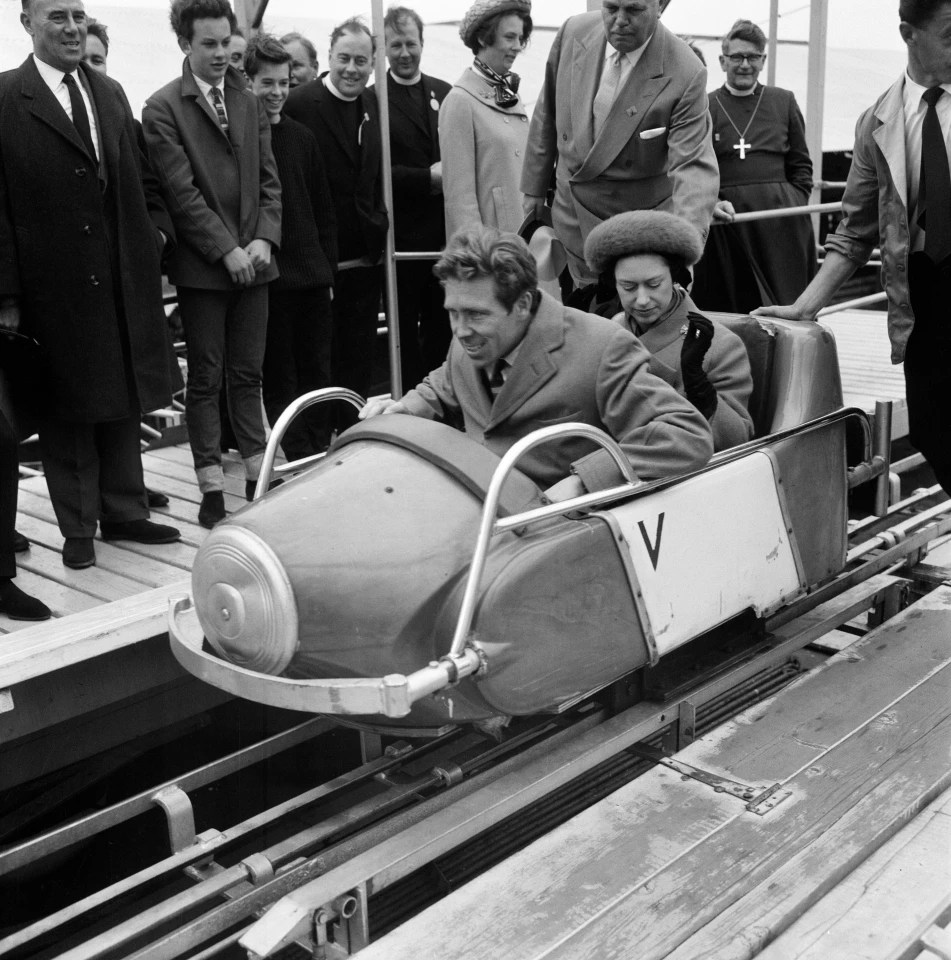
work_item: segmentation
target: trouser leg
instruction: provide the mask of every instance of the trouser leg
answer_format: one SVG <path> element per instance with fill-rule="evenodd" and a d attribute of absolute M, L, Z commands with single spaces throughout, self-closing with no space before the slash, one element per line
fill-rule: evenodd
<path fill-rule="evenodd" d="M 63 537 L 90 538 L 95 535 L 100 514 L 99 471 L 99 458 L 96 445 L 94 424 L 77 423 L 48 418 L 44 418 L 40 425 L 39 434 L 43 466 L 51 501 Z"/>
<path fill-rule="evenodd" d="M 266 341 L 268 306 L 268 290 L 265 284 L 243 290 L 234 297 L 225 324 L 225 374 L 227 381 L 228 410 L 240 454 L 245 464 L 247 479 L 254 480 L 258 477 L 266 443 L 261 390 L 262 366 Z"/>
<path fill-rule="evenodd" d="M 14 429 L 0 410 L 0 578 L 11 578 L 16 576 L 16 569 L 13 539 L 14 535 L 19 476 L 18 471 L 18 444 Z"/>
<path fill-rule="evenodd" d="M 224 488 L 220 443 L 221 427 L 219 415 L 219 397 L 224 359 L 225 325 L 231 293 L 226 291 L 212 291 L 193 288 L 178 287 L 180 312 L 187 350 L 188 374 L 185 405 L 188 434 L 200 491 L 204 493 Z"/>
<path fill-rule="evenodd" d="M 951 495 L 951 387 L 947 373 L 951 367 L 951 326 L 948 322 L 947 304 L 951 291 L 951 270 L 936 268 L 924 254 L 914 254 L 911 259 L 909 276 L 915 323 L 907 346 L 904 366 L 909 420 L 909 438 L 925 457 L 944 490 Z"/>
<path fill-rule="evenodd" d="M 149 514 L 140 447 L 140 419 L 137 414 L 122 420 L 97 424 L 94 433 L 99 462 L 99 488 L 101 509 L 100 522 L 116 523 L 148 518 Z"/>

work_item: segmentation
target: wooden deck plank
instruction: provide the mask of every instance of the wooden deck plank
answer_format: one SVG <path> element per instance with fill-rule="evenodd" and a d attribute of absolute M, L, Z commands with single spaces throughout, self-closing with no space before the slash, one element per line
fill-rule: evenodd
<path fill-rule="evenodd" d="M 442 960 L 498 955 L 511 960 L 666 957 L 740 900 L 729 950 L 758 940 L 791 884 L 773 883 L 772 876 L 810 868 L 810 881 L 828 889 L 902 826 L 951 779 L 946 756 L 951 724 L 951 590 L 941 588 L 780 694 L 705 737 L 678 755 L 684 762 L 755 785 L 787 781 L 794 795 L 762 819 L 700 784 L 660 767 L 629 784 L 375 943 L 362 955 L 368 960 L 400 960 L 418 956 L 420 942 Z M 722 954 L 708 942 L 703 950 L 677 956 L 718 957 Z M 797 916 L 811 904 L 800 884 Z M 782 748 L 774 758 L 766 744 Z"/>
<path fill-rule="evenodd" d="M 951 791 L 945 791 L 939 798 L 758 955 L 758 960 L 897 960 L 926 928 L 936 921 L 951 906 Z"/>
<path fill-rule="evenodd" d="M 169 599 L 187 594 L 190 586 L 187 578 L 182 577 L 178 582 L 141 593 L 134 597 L 106 604 L 97 603 L 80 614 L 49 622 L 33 625 L 6 638 L 0 646 L 0 688 L 8 687 L 32 678 L 166 632 L 166 623 Z"/>

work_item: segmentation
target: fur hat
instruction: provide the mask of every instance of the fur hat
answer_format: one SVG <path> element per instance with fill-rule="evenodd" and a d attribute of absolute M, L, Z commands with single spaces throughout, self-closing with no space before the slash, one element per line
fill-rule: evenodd
<path fill-rule="evenodd" d="M 475 33 L 485 20 L 499 13 L 513 13 L 525 15 L 531 15 L 531 0 L 476 0 L 463 16 L 458 33 L 466 47 L 470 47 Z"/>
<path fill-rule="evenodd" d="M 590 269 L 599 275 L 612 268 L 615 262 L 622 257 L 639 254 L 655 254 L 666 255 L 681 261 L 688 267 L 699 261 L 703 251 L 703 241 L 698 231 L 685 219 L 672 213 L 649 210 L 637 210 L 614 215 L 594 228 L 587 237 L 584 248 L 585 259 Z"/>

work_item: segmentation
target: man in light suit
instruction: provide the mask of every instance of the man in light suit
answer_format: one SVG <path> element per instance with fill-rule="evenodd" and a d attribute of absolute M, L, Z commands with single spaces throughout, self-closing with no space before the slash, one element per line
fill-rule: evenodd
<path fill-rule="evenodd" d="M 246 496 L 251 499 L 267 443 L 261 401 L 261 372 L 266 338 L 268 283 L 279 275 L 272 254 L 281 237 L 281 191 L 270 140 L 270 125 L 263 106 L 248 89 L 246 79 L 229 64 L 229 52 L 236 21 L 228 0 L 173 0 L 170 19 L 185 58 L 182 75 L 149 97 L 143 112 L 143 127 L 152 163 L 159 178 L 180 240 L 168 263 L 168 279 L 176 285 L 188 354 L 187 425 L 201 497 L 198 522 L 209 528 L 225 517 L 219 400 L 222 378 L 226 381 L 229 416 L 246 472 Z"/>
<path fill-rule="evenodd" d="M 818 274 L 791 307 L 761 307 L 755 314 L 798 320 L 813 320 L 855 270 L 867 262 L 875 246 L 881 244 L 883 285 L 888 297 L 888 324 L 893 363 L 904 363 L 911 442 L 924 454 L 944 490 L 951 494 L 951 391 L 947 375 L 951 361 L 951 325 L 948 321 L 948 303 L 951 298 L 951 43 L 951 0 L 900 0 L 898 28 L 907 48 L 907 70 L 858 120 L 849 176 L 843 202 L 843 218 L 826 243 L 826 256 Z"/>
<path fill-rule="evenodd" d="M 0 328 L 16 329 L 40 343 L 38 398 L 46 403 L 39 429 L 48 488 L 64 541 L 62 562 L 76 570 L 95 564 L 93 539 L 98 521 L 103 538 L 166 544 L 179 538 L 177 529 L 149 522 L 139 445 L 140 412 L 167 405 L 171 397 L 159 256 L 172 227 L 161 230 L 145 196 L 150 183 L 142 166 L 129 105 L 119 85 L 82 64 L 87 21 L 81 0 L 24 0 L 21 21 L 32 40 L 34 54 L 0 80 Z"/>
<path fill-rule="evenodd" d="M 545 425 L 577 421 L 599 427 L 617 440 L 639 478 L 648 479 L 683 473 L 704 465 L 713 452 L 712 436 L 706 419 L 668 384 L 648 372 L 650 355 L 631 333 L 609 320 L 569 308 L 537 289 L 536 265 L 523 239 L 485 227 L 474 227 L 455 234 L 434 270 L 442 282 L 454 337 L 446 362 L 400 400 L 373 400 L 360 413 L 362 419 L 379 414 L 403 413 L 451 423 L 501 457 L 519 439 Z M 534 448 L 519 462 L 519 468 L 544 488 L 550 499 L 563 499 L 623 482 L 612 456 L 585 438 L 571 437 Z"/>
<path fill-rule="evenodd" d="M 660 23 L 660 0 L 604 0 L 601 11 L 572 16 L 560 29 L 550 50 L 544 83 L 532 118 L 521 183 L 526 214 L 537 213 L 554 180 L 553 226 L 568 255 L 570 273 L 577 288 L 597 282 L 584 263 L 583 246 L 590 229 L 614 214 L 636 209 L 664 209 L 684 217 L 706 238 L 718 193 L 719 173 L 711 139 L 705 68 L 688 46 Z"/>

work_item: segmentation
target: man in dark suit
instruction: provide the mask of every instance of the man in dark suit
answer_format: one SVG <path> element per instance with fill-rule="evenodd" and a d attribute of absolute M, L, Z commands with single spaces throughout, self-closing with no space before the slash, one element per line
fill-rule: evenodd
<path fill-rule="evenodd" d="M 406 7 L 389 7 L 384 19 L 386 54 L 390 68 L 387 75 L 392 178 L 394 198 L 395 245 L 398 251 L 440 251 L 446 243 L 438 126 L 439 107 L 451 87 L 447 82 L 420 73 L 420 63 L 423 47 L 423 24 L 418 14 Z M 432 261 L 405 261 L 398 264 L 397 276 L 402 382 L 404 387 L 418 382 L 426 372 L 440 365 L 446 354 L 451 337 L 448 318 L 442 305 L 442 290 L 432 271 Z M 375 86 L 367 92 L 375 97 Z"/>
<path fill-rule="evenodd" d="M 140 411 L 158 408 L 171 400 L 159 260 L 166 238 L 149 216 L 131 110 L 120 86 L 81 64 L 87 23 L 81 0 L 24 0 L 21 21 L 33 41 L 33 55 L 22 65 L 0 77 L 0 326 L 23 331 L 41 343 L 43 378 L 36 391 L 47 402 L 39 428 L 45 469 L 53 506 L 64 538 L 63 561 L 77 569 L 95 563 L 93 539 L 98 521 L 104 538 L 160 543 L 178 540 L 178 530 L 149 522 L 139 447 Z"/>
<path fill-rule="evenodd" d="M 329 72 L 321 78 L 293 89 L 288 98 L 284 114 L 306 126 L 315 136 L 325 163 L 335 207 L 338 235 L 338 272 L 335 279 L 333 309 L 333 377 L 335 386 L 349 387 L 366 397 L 373 385 L 373 361 L 383 278 L 381 260 L 389 220 L 382 198 L 381 165 L 382 151 L 376 100 L 365 91 L 372 68 L 375 45 L 368 27 L 356 17 L 335 28 L 331 35 Z M 340 426 L 352 424 L 352 418 L 337 416 Z"/>
<path fill-rule="evenodd" d="M 603 0 L 601 10 L 570 17 L 558 32 L 549 55 L 544 82 L 532 118 L 522 175 L 526 213 L 537 212 L 555 178 L 555 193 L 551 213 L 555 233 L 566 249 L 570 273 L 577 287 L 596 283 L 584 261 L 583 244 L 593 227 L 617 213 L 637 209 L 658 209 L 673 212 L 687 220 L 706 238 L 718 192 L 719 174 L 711 140 L 705 69 L 687 45 L 662 25 L 660 0 Z"/>
<path fill-rule="evenodd" d="M 236 21 L 228 0 L 173 0 L 170 19 L 185 58 L 182 75 L 148 98 L 143 114 L 143 126 L 153 166 L 161 182 L 180 239 L 168 262 L 168 279 L 177 286 L 188 355 L 187 424 L 202 501 L 197 519 L 208 528 L 225 517 L 219 396 L 223 374 L 226 381 L 229 416 L 246 472 L 246 494 L 251 500 L 267 442 L 261 403 L 261 373 L 267 325 L 267 284 L 279 275 L 270 251 L 279 244 L 281 224 L 280 184 L 270 142 L 270 126 L 263 107 L 248 89 L 244 77 L 229 65 L 229 50 Z"/>

